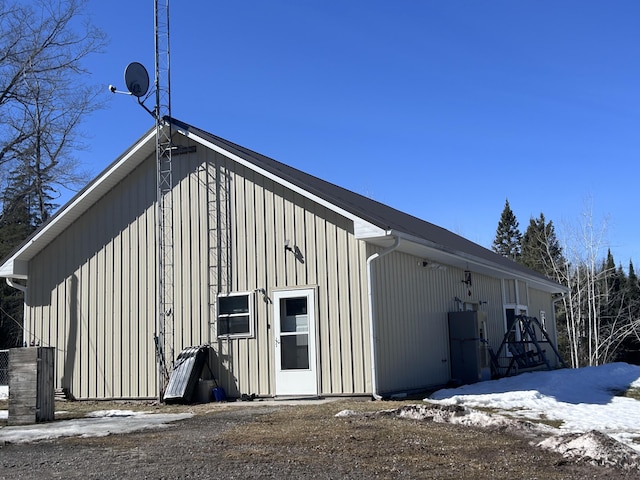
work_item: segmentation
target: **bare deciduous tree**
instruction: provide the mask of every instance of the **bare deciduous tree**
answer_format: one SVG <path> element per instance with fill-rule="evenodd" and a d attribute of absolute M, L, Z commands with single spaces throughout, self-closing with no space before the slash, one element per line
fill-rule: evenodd
<path fill-rule="evenodd" d="M 580 224 L 576 227 L 565 227 L 563 247 L 567 260 L 563 268 L 558 270 L 558 280 L 571 289 L 563 303 L 566 314 L 566 327 L 573 367 L 591 366 L 609 362 L 615 359 L 619 345 L 631 336 L 637 335 L 640 327 L 638 319 L 633 317 L 637 309 L 629 308 L 623 292 L 614 294 L 610 280 L 615 273 L 615 268 L 603 262 L 608 219 L 604 218 L 598 226 L 594 218 L 592 208 L 588 207 L 583 214 Z"/>
<path fill-rule="evenodd" d="M 63 185 L 67 189 L 77 187 L 84 183 L 87 176 L 81 173 L 73 153 L 84 145 L 78 128 L 82 118 L 99 106 L 96 89 L 87 84 L 88 73 L 82 64 L 88 55 L 99 52 L 105 44 L 105 35 L 88 21 L 84 13 L 85 0 L 0 0 L 0 254 L 3 258 L 38 225 L 45 221 L 52 211 L 57 186 Z M 17 346 L 22 319 L 20 293 L 2 283 L 0 287 L 0 339 L 3 346 Z"/>
<path fill-rule="evenodd" d="M 44 186 L 59 185 L 74 186 L 86 180 L 86 176 L 78 173 L 78 166 L 73 157 L 73 151 L 83 147 L 78 126 L 82 118 L 99 106 L 97 90 L 87 85 L 84 80 L 88 73 L 82 65 L 88 55 L 99 52 L 105 44 L 105 34 L 83 19 L 84 0 L 39 0 L 15 2 L 7 0 L 0 0 L 0 114 L 3 120 L 0 126 L 0 165 L 6 172 L 17 169 L 32 176 L 31 186 L 34 190 L 35 209 L 42 222 L 47 214 L 44 208 Z"/>

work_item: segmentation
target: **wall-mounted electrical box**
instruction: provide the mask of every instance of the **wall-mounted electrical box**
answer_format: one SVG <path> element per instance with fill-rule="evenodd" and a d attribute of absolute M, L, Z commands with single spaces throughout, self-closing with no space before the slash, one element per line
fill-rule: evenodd
<path fill-rule="evenodd" d="M 468 384 L 491 379 L 491 373 L 486 328 L 486 312 L 478 311 L 461 311 L 448 313 L 449 332 L 451 379 L 456 384 Z"/>

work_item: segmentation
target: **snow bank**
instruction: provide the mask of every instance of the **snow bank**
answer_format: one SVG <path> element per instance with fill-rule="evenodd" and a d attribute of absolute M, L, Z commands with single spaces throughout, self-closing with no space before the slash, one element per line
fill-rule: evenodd
<path fill-rule="evenodd" d="M 640 470 L 640 455 L 633 449 L 613 439 L 607 435 L 597 431 L 592 431 L 585 433 L 572 433 L 549 437 L 537 446 L 550 450 L 559 452 L 565 457 L 578 459 L 592 463 L 607 466 L 613 466 L 629 470 Z"/>
<path fill-rule="evenodd" d="M 640 401 L 615 395 L 632 387 L 640 388 L 640 367 L 623 363 L 614 363 L 601 366 L 526 373 L 516 376 L 464 386 L 456 389 L 446 389 L 435 392 L 427 401 L 443 405 L 462 405 L 470 407 L 483 407 L 503 411 L 513 417 L 534 420 L 552 420 L 560 423 L 560 429 L 566 432 L 586 433 L 593 430 L 605 433 L 639 451 L 640 447 L 634 440 L 640 438 Z"/>

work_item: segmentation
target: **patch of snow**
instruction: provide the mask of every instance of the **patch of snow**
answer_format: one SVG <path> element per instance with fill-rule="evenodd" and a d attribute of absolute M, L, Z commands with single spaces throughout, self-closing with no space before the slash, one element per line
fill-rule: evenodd
<path fill-rule="evenodd" d="M 0 385 L 0 400 L 8 399 L 9 394 L 9 390 L 7 385 Z"/>
<path fill-rule="evenodd" d="M 0 443 L 26 443 L 41 440 L 49 440 L 66 436 L 95 437 L 106 436 L 112 434 L 130 433 L 136 431 L 158 428 L 168 428 L 168 423 L 188 418 L 193 414 L 155 414 L 141 412 L 110 410 L 111 411 L 92 412 L 82 419 L 66 420 L 22 426 L 11 426 L 0 428 Z"/>
<path fill-rule="evenodd" d="M 594 430 L 605 433 L 639 451 L 640 445 L 632 441 L 640 436 L 640 401 L 615 395 L 631 387 L 640 387 L 640 367 L 623 363 L 614 363 L 593 367 L 532 372 L 511 377 L 464 386 L 456 389 L 445 389 L 435 392 L 425 401 L 446 405 L 464 405 L 470 407 L 483 407 L 505 412 L 510 416 L 524 419 L 557 421 L 561 423 L 559 428 L 565 432 L 585 433 Z"/>
<path fill-rule="evenodd" d="M 623 363 L 614 363 L 600 366 L 525 373 L 517 376 L 463 386 L 459 388 L 439 390 L 424 401 L 434 404 L 489 408 L 497 412 L 519 419 L 556 421 L 560 423 L 558 434 L 541 445 L 559 451 L 567 456 L 588 457 L 599 463 L 607 464 L 606 455 L 621 456 L 623 463 L 627 461 L 625 455 L 605 449 L 603 437 L 620 442 L 620 447 L 640 453 L 640 401 L 631 398 L 621 397 L 616 395 L 630 388 L 640 388 L 640 367 Z M 598 433 L 599 447 L 593 446 L 594 432 Z M 640 456 L 635 456 L 629 462 L 640 465 Z M 591 441 L 591 447 L 583 444 L 579 449 L 575 443 Z"/>
<path fill-rule="evenodd" d="M 625 445 L 598 431 L 591 431 L 584 433 L 571 433 L 550 437 L 539 443 L 538 446 L 550 450 L 560 452 L 564 456 L 570 458 L 576 458 L 600 465 L 620 467 L 626 469 L 639 469 L 640 463 L 640 455 L 633 449 Z"/>
<path fill-rule="evenodd" d="M 348 410 L 343 410 L 335 415 L 335 417 L 345 417 L 356 416 L 360 415 L 360 413 L 352 410 L 350 410 L 346 409 Z"/>
<path fill-rule="evenodd" d="M 84 416 L 89 417 L 97 418 L 104 417 L 102 418 L 113 417 L 129 417 L 137 415 L 143 415 L 147 413 L 143 412 L 137 412 L 129 410 L 103 410 L 99 411 L 96 411 L 88 413 Z"/>
<path fill-rule="evenodd" d="M 534 438 L 537 446 L 559 452 L 567 458 L 577 458 L 603 465 L 616 465 L 623 468 L 640 469 L 640 401 L 616 395 L 630 388 L 640 388 L 640 367 L 621 363 L 615 363 L 594 367 L 533 372 L 491 381 L 487 381 L 452 389 L 439 390 L 426 399 L 424 405 L 411 405 L 398 409 L 366 414 L 350 411 L 339 412 L 338 416 L 366 415 L 395 415 L 400 417 L 506 430 Z M 559 429 L 539 422 L 547 420 L 558 421 Z M 474 408 L 488 408 L 494 413 L 481 412 Z"/>

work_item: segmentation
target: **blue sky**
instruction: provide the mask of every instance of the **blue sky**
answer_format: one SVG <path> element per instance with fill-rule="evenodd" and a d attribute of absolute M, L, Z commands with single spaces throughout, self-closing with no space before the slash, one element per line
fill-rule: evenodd
<path fill-rule="evenodd" d="M 507 197 L 523 232 L 531 217 L 544 213 L 564 236 L 565 225 L 578 225 L 585 211 L 592 211 L 597 230 L 606 222 L 606 239 L 618 264 L 640 266 L 638 203 L 640 139 L 640 1 L 455 1 L 236 0 L 232 2 L 194 0 L 171 2 L 171 79 L 173 116 L 290 165 L 424 219 L 490 248 Z M 93 21 L 111 37 L 107 50 L 87 61 L 91 83 L 103 84 L 107 105 L 83 125 L 90 136 L 90 149 L 77 155 L 95 176 L 154 124 L 152 118 L 129 97 L 107 93 L 109 83 L 124 89 L 123 70 L 131 60 L 145 64 L 152 75 L 154 64 L 153 1 L 88 1 Z"/>

